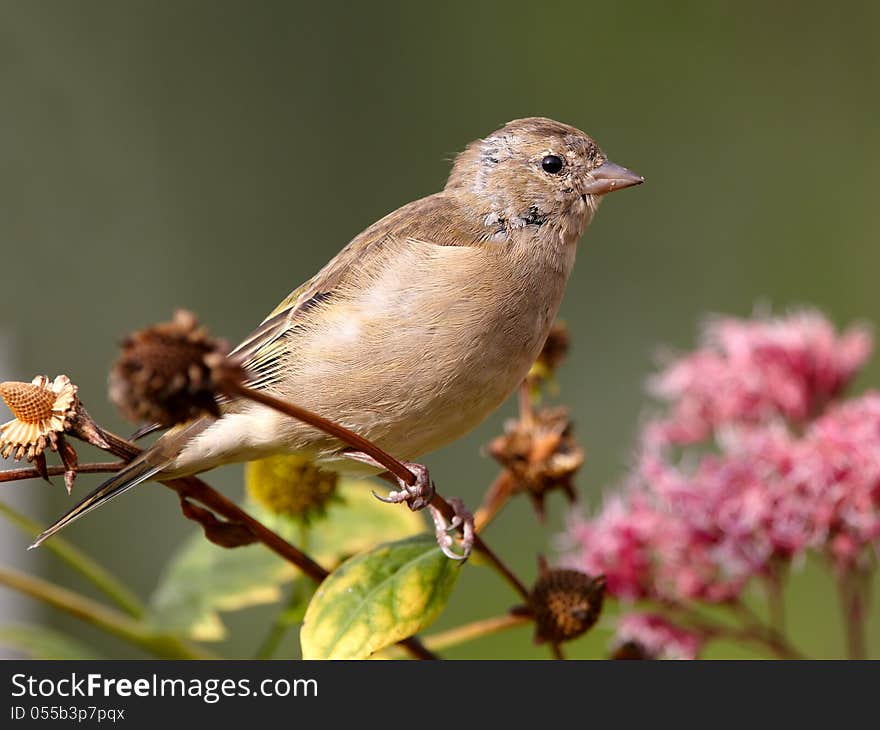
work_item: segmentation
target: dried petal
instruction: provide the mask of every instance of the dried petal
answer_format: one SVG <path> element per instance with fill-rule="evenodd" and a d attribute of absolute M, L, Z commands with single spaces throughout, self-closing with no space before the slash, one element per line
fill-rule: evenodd
<path fill-rule="evenodd" d="M 46 447 L 57 450 L 58 436 L 63 433 L 76 413 L 77 403 L 77 387 L 64 375 L 60 375 L 50 382 L 46 376 L 37 376 L 31 383 L 15 382 L 0 383 L 0 395 L 13 413 L 14 419 L 0 426 L 0 455 L 17 460 L 24 458 L 31 462 L 41 455 Z"/>

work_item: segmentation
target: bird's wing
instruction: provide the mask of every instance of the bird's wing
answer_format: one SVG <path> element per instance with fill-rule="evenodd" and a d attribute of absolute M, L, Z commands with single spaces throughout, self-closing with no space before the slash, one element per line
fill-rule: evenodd
<path fill-rule="evenodd" d="M 243 366 L 248 375 L 250 388 L 267 388 L 279 380 L 284 366 L 284 355 L 289 349 L 286 339 L 291 336 L 312 310 L 331 300 L 345 290 L 344 283 L 354 276 L 363 276 L 376 269 L 409 240 L 415 239 L 438 245 L 465 245 L 478 242 L 473 237 L 455 229 L 448 223 L 456 218 L 450 210 L 450 201 L 441 194 L 415 201 L 395 211 L 365 230 L 346 246 L 312 278 L 295 290 L 276 307 L 259 326 L 234 349 L 230 356 Z"/>

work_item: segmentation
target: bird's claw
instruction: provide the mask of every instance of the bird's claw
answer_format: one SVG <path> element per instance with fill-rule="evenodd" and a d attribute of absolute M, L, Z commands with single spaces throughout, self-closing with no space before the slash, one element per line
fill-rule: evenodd
<path fill-rule="evenodd" d="M 458 560 L 464 560 L 468 558 L 473 547 L 475 535 L 474 517 L 467 509 L 460 498 L 449 498 L 448 502 L 454 511 L 454 516 L 449 522 L 440 510 L 429 504 L 429 510 L 435 525 L 435 532 L 438 544 L 442 552 L 451 559 Z M 459 553 L 453 549 L 457 544 Z M 462 533 L 457 536 L 457 532 Z"/>
<path fill-rule="evenodd" d="M 398 503 L 405 502 L 412 511 L 418 511 L 428 506 L 436 493 L 434 485 L 425 466 L 411 463 L 404 464 L 416 477 L 415 483 L 410 485 L 400 479 L 396 479 L 401 489 L 390 491 L 386 498 L 373 491 L 373 495 L 382 502 L 389 503 Z"/>
<path fill-rule="evenodd" d="M 453 516 L 449 521 L 440 509 L 431 504 L 436 492 L 434 485 L 425 466 L 413 463 L 404 464 L 415 475 L 416 481 L 410 485 L 403 480 L 386 473 L 383 477 L 390 481 L 395 480 L 400 489 L 390 491 L 385 497 L 373 491 L 373 496 L 384 503 L 406 503 L 410 510 L 416 511 L 428 508 L 435 526 L 435 532 L 438 544 L 442 552 L 451 559 L 464 560 L 468 558 L 473 547 L 475 536 L 474 518 L 459 498 L 452 498 L 447 501 L 453 510 Z"/>

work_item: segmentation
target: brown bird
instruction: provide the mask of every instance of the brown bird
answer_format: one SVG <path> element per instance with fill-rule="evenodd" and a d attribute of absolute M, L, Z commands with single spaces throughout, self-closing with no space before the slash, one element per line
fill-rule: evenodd
<path fill-rule="evenodd" d="M 401 459 L 412 461 L 468 432 L 495 410 L 520 384 L 539 352 L 558 311 L 575 258 L 576 245 L 606 193 L 641 183 L 643 178 L 609 160 L 592 138 L 575 128 L 543 117 L 516 120 L 468 146 L 457 158 L 444 190 L 398 208 L 359 234 L 317 274 L 287 297 L 233 353 L 252 376 L 250 386 L 271 392 L 349 428 Z M 199 473 L 225 463 L 251 460 L 279 453 L 307 453 L 326 469 L 381 471 L 374 461 L 313 428 L 249 400 L 225 404 L 220 419 L 203 418 L 170 430 L 140 457 L 102 485 L 38 537 L 37 544 L 96 507 L 141 482 Z M 425 468 L 413 464 L 420 484 L 392 493 L 391 499 L 421 506 L 430 485 Z"/>

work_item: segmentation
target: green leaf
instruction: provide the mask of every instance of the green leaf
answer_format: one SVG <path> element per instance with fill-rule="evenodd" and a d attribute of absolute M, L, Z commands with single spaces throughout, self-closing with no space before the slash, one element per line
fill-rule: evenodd
<path fill-rule="evenodd" d="M 421 535 L 409 539 L 381 545 L 348 560 L 321 584 L 307 609 L 300 637 L 303 659 L 362 659 L 381 649 L 413 634 L 431 624 L 444 609 L 460 571 L 461 563 L 447 558 L 440 550 L 433 535 Z"/>
<path fill-rule="evenodd" d="M 182 546 L 167 566 L 151 599 L 146 620 L 154 629 L 181 634 L 200 641 L 216 641 L 225 638 L 227 632 L 218 612 L 238 610 L 255 605 L 275 603 L 281 600 L 284 586 L 299 576 L 296 568 L 260 544 L 225 549 L 208 542 L 199 529 Z M 329 570 L 344 558 L 373 546 L 382 541 L 416 534 L 424 530 L 424 523 L 421 517 L 398 505 L 382 504 L 371 495 L 373 484 L 365 480 L 345 479 L 337 487 L 340 499 L 329 504 L 325 516 L 308 527 L 309 543 L 307 552 Z M 257 504 L 245 504 L 245 510 L 295 545 L 301 543 L 302 525 L 290 518 L 268 512 Z"/>
<path fill-rule="evenodd" d="M 30 659 L 49 660 L 98 659 L 101 657 L 83 644 L 69 636 L 40 626 L 22 625 L 13 625 L 0 628 L 0 646 L 5 646 Z"/>

